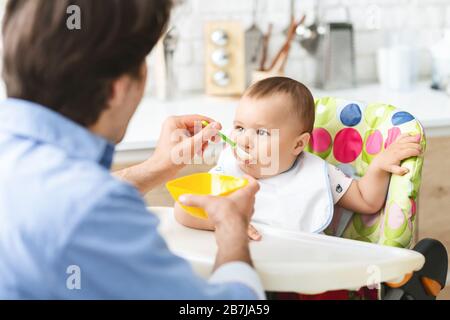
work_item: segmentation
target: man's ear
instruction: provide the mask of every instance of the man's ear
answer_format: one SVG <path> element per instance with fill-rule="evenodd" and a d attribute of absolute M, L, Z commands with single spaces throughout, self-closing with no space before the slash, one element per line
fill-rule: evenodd
<path fill-rule="evenodd" d="M 113 108 L 117 106 L 122 109 L 123 104 L 130 92 L 133 83 L 139 83 L 139 91 L 144 91 L 145 89 L 148 72 L 146 60 L 141 65 L 139 71 L 140 72 L 139 79 L 133 78 L 130 74 L 125 74 L 116 79 L 111 83 L 111 87 L 110 96 L 108 102 L 108 107 Z"/>
<path fill-rule="evenodd" d="M 111 89 L 110 96 L 108 101 L 108 105 L 109 109 L 113 109 L 118 106 L 121 106 L 123 103 L 127 94 L 128 88 L 129 90 L 130 81 L 129 76 L 121 76 L 113 81 L 111 84 Z"/>
<path fill-rule="evenodd" d="M 293 151 L 293 154 L 296 156 L 300 155 L 300 154 L 308 145 L 311 138 L 311 137 L 310 133 L 303 133 L 303 134 L 299 136 L 295 139 L 295 143 Z"/>
<path fill-rule="evenodd" d="M 137 91 L 144 93 L 147 77 L 148 71 L 146 62 L 144 61 L 141 65 L 139 71 L 140 72 L 139 79 L 137 79 L 128 74 L 125 74 L 114 80 L 111 85 L 110 100 L 109 98 L 108 104 L 109 108 L 113 108 L 115 106 L 122 108 L 124 103 L 129 95 L 133 84 L 139 83 L 139 87 L 135 87 L 139 90 Z"/>

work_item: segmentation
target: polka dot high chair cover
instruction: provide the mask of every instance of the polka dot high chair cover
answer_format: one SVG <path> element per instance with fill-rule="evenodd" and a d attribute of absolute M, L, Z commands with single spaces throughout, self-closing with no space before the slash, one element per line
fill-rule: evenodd
<path fill-rule="evenodd" d="M 316 101 L 316 122 L 308 150 L 341 169 L 344 173 L 356 178 L 363 176 L 374 157 L 386 148 L 402 133 L 421 134 L 421 145 L 425 150 L 426 142 L 422 126 L 412 115 L 393 106 L 379 103 L 370 104 L 333 98 L 323 98 Z M 410 170 L 405 176 L 392 175 L 385 206 L 377 215 L 364 215 L 349 212 L 336 207 L 334 220 L 326 231 L 327 234 L 374 243 L 405 248 L 409 248 L 413 243 L 416 219 L 417 201 L 421 178 L 423 160 L 422 156 L 403 161 L 402 165 Z"/>

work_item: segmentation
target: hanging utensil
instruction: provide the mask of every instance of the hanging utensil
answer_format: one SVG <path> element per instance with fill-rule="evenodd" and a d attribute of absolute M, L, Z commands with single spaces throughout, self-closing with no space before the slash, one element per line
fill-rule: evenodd
<path fill-rule="evenodd" d="M 252 24 L 249 29 L 245 32 L 246 56 L 247 80 L 250 81 L 251 72 L 258 67 L 258 62 L 262 55 L 262 51 L 264 35 L 260 28 L 258 27 L 257 22 L 258 0 L 253 0 L 253 14 L 252 12 L 253 19 Z"/>
<path fill-rule="evenodd" d="M 296 30 L 296 37 L 301 46 L 311 55 L 313 55 L 317 52 L 321 36 L 325 33 L 325 29 L 321 23 L 320 19 L 321 3 L 320 1 L 317 1 L 315 5 L 314 12 L 313 22 L 307 25 L 304 23 L 299 24 Z"/>

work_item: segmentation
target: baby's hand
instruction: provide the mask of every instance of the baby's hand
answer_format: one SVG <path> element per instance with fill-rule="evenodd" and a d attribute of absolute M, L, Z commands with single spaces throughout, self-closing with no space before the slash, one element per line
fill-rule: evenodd
<path fill-rule="evenodd" d="M 261 235 L 256 229 L 253 225 L 250 224 L 248 228 L 248 235 L 251 240 L 257 241 L 261 240 L 262 236 Z"/>
<path fill-rule="evenodd" d="M 388 148 L 373 160 L 372 165 L 379 169 L 395 174 L 399 175 L 403 175 L 408 174 L 409 170 L 400 166 L 401 160 L 407 159 L 411 157 L 418 156 L 422 153 L 422 148 L 420 144 L 421 135 L 412 136 L 406 133 L 400 135 Z"/>

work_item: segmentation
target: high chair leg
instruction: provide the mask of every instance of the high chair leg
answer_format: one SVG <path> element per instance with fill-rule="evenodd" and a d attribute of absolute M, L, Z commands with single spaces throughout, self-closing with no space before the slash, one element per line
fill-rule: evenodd
<path fill-rule="evenodd" d="M 435 300 L 441 290 L 445 287 L 448 268 L 448 257 L 446 249 L 441 242 L 433 239 L 423 239 L 413 249 L 419 252 L 425 256 L 425 263 L 422 269 L 416 272 L 411 275 L 407 275 L 403 281 L 399 283 L 385 283 L 383 290 L 383 300 Z"/>

